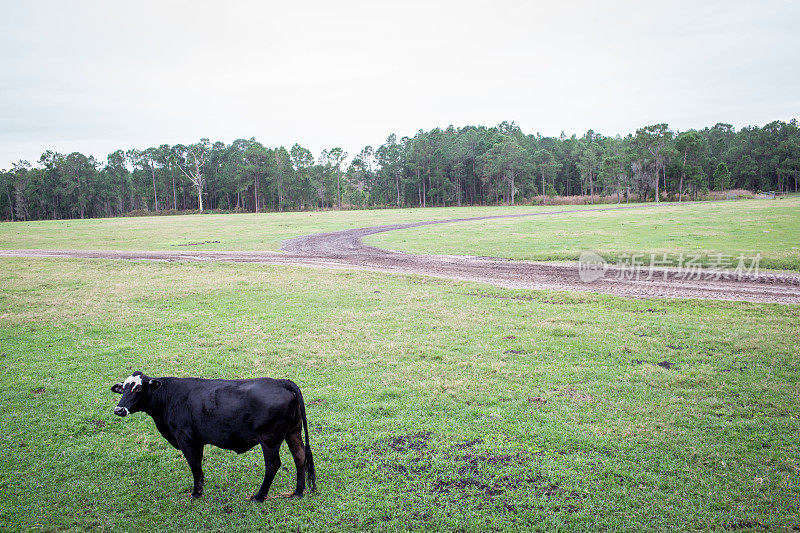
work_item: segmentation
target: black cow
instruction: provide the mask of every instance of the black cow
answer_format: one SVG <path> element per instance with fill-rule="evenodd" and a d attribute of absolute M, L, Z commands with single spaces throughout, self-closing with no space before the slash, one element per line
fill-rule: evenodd
<path fill-rule="evenodd" d="M 165 377 L 151 378 L 137 371 L 123 382 L 111 386 L 111 391 L 123 395 L 113 413 L 122 416 L 142 410 L 151 416 L 161 434 L 176 448 L 182 451 L 191 469 L 194 480 L 192 499 L 202 496 L 204 477 L 201 465 L 204 445 L 210 444 L 242 454 L 260 443 L 266 464 L 264 480 L 258 492 L 250 498 L 259 502 L 264 500 L 280 464 L 279 449 L 282 441 L 286 441 L 293 456 L 297 471 L 297 483 L 294 491 L 283 495 L 287 497 L 302 497 L 305 487 L 306 473 L 312 484 L 312 490 L 316 490 L 315 471 L 309 441 L 304 401 L 297 385 L 291 381 L 266 378 L 231 380 Z M 305 431 L 305 447 L 301 436 L 301 426 Z"/>

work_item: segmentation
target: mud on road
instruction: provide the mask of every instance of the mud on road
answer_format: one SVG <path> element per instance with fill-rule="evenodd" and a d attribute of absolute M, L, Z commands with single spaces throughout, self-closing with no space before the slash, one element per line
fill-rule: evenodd
<path fill-rule="evenodd" d="M 281 252 L 172 251 L 14 250 L 0 250 L 0 256 L 85 258 L 168 261 L 218 261 L 296 265 L 328 268 L 359 269 L 396 274 L 413 274 L 486 283 L 505 288 L 522 289 L 596 292 L 635 298 L 683 298 L 800 304 L 800 275 L 764 272 L 740 277 L 681 279 L 670 269 L 656 269 L 653 275 L 630 279 L 620 269 L 610 266 L 600 279 L 587 283 L 581 280 L 577 263 L 556 263 L 513 261 L 504 259 L 463 256 L 411 254 L 387 250 L 365 245 L 362 240 L 366 236 L 384 232 L 430 225 L 471 220 L 524 217 L 587 211 L 587 209 L 540 213 L 505 215 L 378 226 L 303 236 L 285 241 Z M 652 206 L 617 206 L 592 209 L 592 211 L 647 208 Z"/>

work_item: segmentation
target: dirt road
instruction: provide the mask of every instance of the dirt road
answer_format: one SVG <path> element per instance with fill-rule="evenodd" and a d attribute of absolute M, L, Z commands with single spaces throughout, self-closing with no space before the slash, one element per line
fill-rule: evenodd
<path fill-rule="evenodd" d="M 378 233 L 427 225 L 473 220 L 527 216 L 545 216 L 554 212 L 517 215 L 484 217 L 370 227 L 304 236 L 285 241 L 281 252 L 169 251 L 13 250 L 0 250 L 0 256 L 85 258 L 168 261 L 218 261 L 297 265 L 330 268 L 359 269 L 390 273 L 415 274 L 487 283 L 506 288 L 599 292 L 627 297 L 646 298 L 675 298 L 735 300 L 789 304 L 800 304 L 800 275 L 769 273 L 726 278 L 712 275 L 686 276 L 673 269 L 663 269 L 633 277 L 627 268 L 605 267 L 600 278 L 590 282 L 582 281 L 577 263 L 547 263 L 461 256 L 421 255 L 401 253 L 368 246 L 362 243 L 363 237 Z M 595 210 L 623 209 L 627 206 L 599 208 Z"/>

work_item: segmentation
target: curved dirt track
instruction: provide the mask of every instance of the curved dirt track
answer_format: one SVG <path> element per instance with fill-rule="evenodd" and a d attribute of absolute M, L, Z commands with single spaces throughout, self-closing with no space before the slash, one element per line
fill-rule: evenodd
<path fill-rule="evenodd" d="M 651 276 L 644 275 L 636 279 L 626 279 L 629 272 L 609 266 L 602 278 L 590 283 L 581 280 L 577 263 L 543 263 L 463 256 L 421 255 L 390 251 L 363 244 L 362 237 L 378 233 L 428 225 L 463 221 L 536 216 L 576 212 L 648 208 L 652 206 L 623 206 L 550 212 L 480 217 L 379 226 L 308 235 L 284 241 L 281 252 L 169 251 L 14 250 L 0 250 L 0 256 L 89 258 L 170 261 L 219 261 L 297 265 L 333 268 L 360 269 L 391 273 L 415 274 L 488 283 L 507 288 L 598 292 L 627 297 L 646 298 L 687 298 L 800 304 L 800 275 L 774 273 L 744 276 L 740 279 L 705 276 L 699 276 L 695 279 L 679 279 L 674 269 L 658 270 Z"/>

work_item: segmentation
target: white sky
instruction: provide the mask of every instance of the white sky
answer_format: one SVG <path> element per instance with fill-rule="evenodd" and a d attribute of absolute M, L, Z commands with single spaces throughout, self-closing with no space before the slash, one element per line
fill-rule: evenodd
<path fill-rule="evenodd" d="M 36 162 L 44 150 L 79 151 L 102 159 L 116 149 L 193 142 L 203 137 L 227 142 L 252 136 L 268 146 L 302 144 L 318 154 L 321 149 L 339 145 L 353 155 L 368 144 L 378 147 L 392 131 L 402 136 L 439 126 L 494 125 L 503 120 L 514 121 L 527 133 L 580 135 L 590 128 L 607 135 L 625 134 L 647 124 L 666 122 L 679 131 L 728 121 L 738 127 L 800 117 L 800 2 L 792 1 L 507 1 L 251 1 L 74 1 L 0 0 L 0 169 L 22 158 Z"/>

